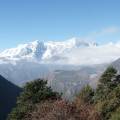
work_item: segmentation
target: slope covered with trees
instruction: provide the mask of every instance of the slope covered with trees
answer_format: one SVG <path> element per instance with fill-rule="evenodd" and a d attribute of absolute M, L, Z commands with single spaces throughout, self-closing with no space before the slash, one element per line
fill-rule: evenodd
<path fill-rule="evenodd" d="M 118 73 L 117 75 L 117 70 L 112 67 L 108 67 L 106 71 L 103 74 L 99 80 L 98 86 L 97 86 L 96 90 L 91 90 L 93 89 L 89 87 L 91 86 L 86 86 L 80 93 L 77 97 L 77 101 L 78 105 L 84 104 L 85 105 L 86 103 L 88 107 L 89 105 L 93 106 L 93 110 L 97 113 L 99 120 L 119 120 L 120 118 L 120 86 L 120 76 Z"/>
<path fill-rule="evenodd" d="M 47 82 L 43 80 L 36 80 L 32 82 L 26 84 L 21 95 L 20 96 L 17 101 L 17 107 L 13 109 L 13 110 L 10 115 L 9 114 L 8 120 L 119 120 L 120 118 L 120 76 L 118 73 L 117 75 L 117 70 L 112 67 L 109 67 L 103 74 L 99 80 L 99 82 L 97 88 L 93 90 L 89 85 L 83 88 L 80 92 L 72 102 L 64 100 L 61 97 L 57 92 L 53 92 L 51 88 L 47 86 Z"/>
<path fill-rule="evenodd" d="M 60 95 L 56 92 L 53 92 L 51 88 L 47 86 L 47 81 L 46 81 L 39 79 L 28 83 L 24 86 L 23 91 L 17 101 L 17 107 L 13 109 L 13 110 L 10 115 L 9 114 L 8 120 L 24 120 L 30 117 L 31 116 L 31 112 L 34 111 L 36 104 L 43 102 L 47 100 L 50 101 L 54 101 L 60 99 Z"/>

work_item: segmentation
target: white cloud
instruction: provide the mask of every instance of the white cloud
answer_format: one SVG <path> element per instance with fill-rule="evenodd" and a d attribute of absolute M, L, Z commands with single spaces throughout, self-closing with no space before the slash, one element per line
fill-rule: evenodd
<path fill-rule="evenodd" d="M 116 33 L 119 32 L 119 28 L 115 27 L 108 27 L 110 28 L 106 28 L 101 31 L 102 34 L 112 33 Z"/>
<path fill-rule="evenodd" d="M 68 61 L 66 62 L 69 64 L 83 65 L 87 65 L 98 64 L 109 63 L 120 58 L 120 43 L 112 44 L 114 43 L 109 43 L 105 45 L 102 45 L 94 47 L 93 47 L 77 48 L 65 53 L 66 54 L 62 54 L 62 56 L 66 57 Z"/>
<path fill-rule="evenodd" d="M 98 64 L 107 63 L 111 62 L 119 58 L 120 58 L 120 42 L 114 43 L 111 42 L 103 45 L 100 45 L 96 46 L 96 44 L 94 42 L 86 41 L 86 39 L 80 39 L 74 38 L 69 40 L 60 42 L 48 42 L 41 45 L 45 45 L 44 44 L 47 46 L 46 49 L 37 49 L 39 50 L 40 56 L 42 56 L 41 60 L 38 55 L 38 57 L 40 61 L 38 62 L 47 63 L 52 63 L 67 64 L 86 65 Z M 22 54 L 20 53 L 24 51 L 26 53 L 26 50 L 29 48 L 24 45 L 16 48 L 5 51 L 4 52 L 0 54 L 2 60 L 8 60 L 10 57 L 10 60 L 29 59 L 33 60 L 35 59 L 36 61 L 36 57 L 35 56 L 37 51 L 32 51 L 31 55 L 28 51 L 28 54 Z M 116 31 L 112 29 L 107 29 L 103 31 L 106 32 L 107 32 Z M 32 49 L 36 50 L 36 47 L 39 48 L 36 46 L 32 47 L 28 44 L 30 48 L 28 49 Z M 45 51 L 41 53 L 41 50 Z M 18 54 L 16 51 L 19 51 Z M 37 44 L 41 44 L 41 42 Z M 35 42 L 31 43 L 32 44 Z M 7 54 L 8 52 L 8 56 Z M 17 55 L 15 54 L 17 53 Z M 43 57 L 44 56 L 46 57 Z"/>
<path fill-rule="evenodd" d="M 112 26 L 113 27 L 108 27 L 103 29 L 99 31 L 95 31 L 91 33 L 86 37 L 89 38 L 93 39 L 94 37 L 94 39 L 101 36 L 113 34 L 120 32 L 120 29 L 118 27 Z"/>

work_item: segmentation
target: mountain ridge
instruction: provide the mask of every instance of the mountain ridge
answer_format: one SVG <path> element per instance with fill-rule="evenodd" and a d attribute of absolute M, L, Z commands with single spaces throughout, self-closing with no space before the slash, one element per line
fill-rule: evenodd
<path fill-rule="evenodd" d="M 58 56 L 68 50 L 70 50 L 74 48 L 87 47 L 93 46 L 97 46 L 97 43 L 93 42 L 89 42 L 81 40 L 77 38 L 73 38 L 71 39 L 70 39 L 66 41 L 60 41 L 62 42 L 54 41 L 49 41 L 47 42 L 36 40 L 32 42 L 30 42 L 27 44 L 23 44 L 19 45 L 15 48 L 8 49 L 0 53 L 0 58 L 3 59 L 8 59 L 8 60 L 10 59 L 15 60 L 26 59 L 30 59 L 35 60 L 39 62 L 44 61 L 48 61 L 54 59 L 56 60 L 62 58 L 60 59 L 64 59 L 60 56 Z"/>
<path fill-rule="evenodd" d="M 28 44 L 23 44 L 19 45 L 15 48 L 7 49 L 0 53 L 0 64 L 7 63 L 11 63 L 16 64 L 16 61 L 23 61 L 36 62 L 42 64 L 59 64 L 66 65 L 64 64 L 71 65 L 86 65 L 103 64 L 110 63 L 120 58 L 120 42 L 114 43 L 98 44 L 95 42 L 85 41 L 87 40 L 76 38 L 72 38 L 65 41 L 42 41 L 36 40 L 32 42 L 26 43 Z"/>

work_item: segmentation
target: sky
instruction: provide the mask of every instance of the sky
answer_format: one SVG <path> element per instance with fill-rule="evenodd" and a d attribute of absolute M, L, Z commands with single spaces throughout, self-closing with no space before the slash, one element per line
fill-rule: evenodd
<path fill-rule="evenodd" d="M 103 44 L 111 41 L 114 42 L 120 41 L 120 0 L 0 0 L 0 50 L 2 50 L 8 48 L 14 47 L 19 44 L 24 43 L 31 41 L 38 40 L 42 40 L 46 41 L 51 40 L 55 41 L 59 40 L 60 41 L 68 39 L 74 37 L 78 37 L 87 40 L 92 40 L 97 42 L 101 44 Z"/>

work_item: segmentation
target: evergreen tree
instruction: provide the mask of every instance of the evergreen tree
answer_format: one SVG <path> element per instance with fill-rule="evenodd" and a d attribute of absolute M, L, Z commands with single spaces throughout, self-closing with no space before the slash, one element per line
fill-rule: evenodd
<path fill-rule="evenodd" d="M 111 118 L 112 113 L 116 111 L 119 106 L 120 108 L 120 75 L 117 75 L 117 70 L 112 67 L 109 67 L 103 74 L 100 79 L 99 82 L 101 83 L 99 83 L 97 88 L 95 94 L 94 98 L 95 106 L 97 110 L 100 114 L 102 116 L 102 120 L 107 120 Z"/>
<path fill-rule="evenodd" d="M 100 78 L 99 81 L 95 94 L 94 99 L 96 103 L 98 100 L 102 100 L 106 99 L 106 98 L 110 92 L 115 88 L 113 87 L 117 87 L 116 86 L 114 83 L 113 79 L 115 79 L 117 72 L 117 70 L 110 66 L 110 67 L 107 68 L 107 69 Z"/>
<path fill-rule="evenodd" d="M 25 115 L 34 109 L 34 105 L 37 103 L 39 103 L 46 100 L 56 100 L 61 98 L 61 97 L 57 92 L 53 92 L 51 88 L 47 86 L 47 81 L 46 81 L 39 79 L 28 83 L 24 86 L 23 91 L 17 101 L 17 107 L 13 109 L 13 110 L 10 114 L 8 118 L 8 120 L 24 120 Z"/>

